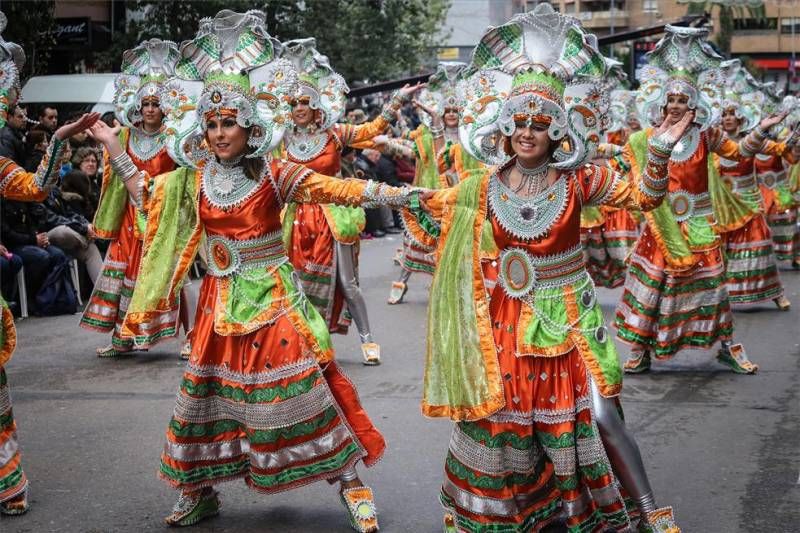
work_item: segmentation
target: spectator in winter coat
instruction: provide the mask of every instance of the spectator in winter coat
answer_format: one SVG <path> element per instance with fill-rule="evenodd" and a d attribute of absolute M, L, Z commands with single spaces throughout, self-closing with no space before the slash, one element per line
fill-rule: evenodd
<path fill-rule="evenodd" d="M 0 210 L 2 214 L 0 228 L 4 244 L 10 252 L 21 257 L 25 268 L 30 296 L 37 293 L 50 270 L 59 265 L 67 262 L 67 256 L 57 245 L 51 245 L 44 225 L 46 214 L 43 204 L 3 200 Z"/>
<path fill-rule="evenodd" d="M 102 269 L 102 258 L 98 249 L 94 242 L 96 236 L 92 224 L 79 212 L 73 210 L 60 189 L 56 188 L 52 190 L 50 194 L 44 203 L 45 213 L 45 219 L 43 227 L 47 232 L 49 241 L 59 247 L 69 255 L 76 258 L 85 264 L 90 278 L 94 282 Z M 71 198 L 71 193 L 67 193 L 67 197 Z"/>
<path fill-rule="evenodd" d="M 25 150 L 24 143 L 27 120 L 25 109 L 19 105 L 15 105 L 9 111 L 6 125 L 0 131 L 0 156 L 8 157 L 21 166 L 25 164 Z"/>

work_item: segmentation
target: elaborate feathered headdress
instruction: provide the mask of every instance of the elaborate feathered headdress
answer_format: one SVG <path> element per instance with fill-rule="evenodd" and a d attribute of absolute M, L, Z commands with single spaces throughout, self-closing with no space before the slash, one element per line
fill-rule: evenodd
<path fill-rule="evenodd" d="M 435 72 L 430 77 L 425 87 L 417 94 L 417 100 L 425 106 L 433 110 L 441 117 L 444 113 L 446 108 L 463 108 L 459 90 L 460 74 L 467 65 L 462 62 L 440 62 Z M 419 110 L 419 116 L 423 123 L 430 127 L 432 119 L 426 112 Z"/>
<path fill-rule="evenodd" d="M 299 81 L 296 98 L 308 97 L 310 108 L 320 111 L 322 120 L 321 129 L 327 129 L 340 120 L 345 111 L 347 94 L 350 90 L 343 77 L 332 69 L 328 57 L 316 51 L 316 43 L 314 38 L 292 40 L 284 43 L 281 57 L 290 61 L 298 72 Z"/>
<path fill-rule="evenodd" d="M 716 105 L 719 101 L 719 92 L 721 85 L 721 76 L 718 68 L 723 58 L 715 52 L 707 40 L 709 29 L 703 28 L 680 27 L 667 25 L 665 36 L 659 41 L 654 49 L 646 54 L 647 64 L 638 71 L 637 76 L 641 83 L 637 96 L 637 104 L 639 115 L 654 124 L 662 122 L 668 95 L 681 94 L 689 97 L 689 107 L 696 111 L 695 121 L 704 129 L 716 122 L 718 115 Z"/>
<path fill-rule="evenodd" d="M 175 69 L 176 76 L 169 80 L 162 101 L 168 138 L 167 147 L 171 156 L 179 165 L 193 167 L 203 153 L 200 149 L 208 118 L 213 115 L 235 115 L 237 123 L 244 128 L 251 128 L 248 144 L 253 150 L 247 157 L 259 157 L 274 149 L 280 142 L 291 119 L 291 100 L 297 89 L 297 73 L 289 60 L 277 58 L 281 44 L 269 35 L 265 26 L 265 14 L 255 9 L 242 14 L 223 9 L 215 17 L 201 20 L 198 32 L 194 39 L 184 42 L 180 48 L 181 57 Z"/>
<path fill-rule="evenodd" d="M 144 42 L 132 49 L 125 51 L 123 55 L 121 73 L 115 80 L 115 91 L 114 102 L 116 118 L 125 126 L 133 127 L 142 120 L 141 110 L 143 98 L 156 97 L 161 102 L 167 80 L 175 74 L 175 67 L 181 56 L 177 46 L 174 42 L 157 39 L 151 39 Z"/>
<path fill-rule="evenodd" d="M 745 132 L 750 130 L 758 124 L 760 117 L 760 106 L 763 101 L 763 97 L 758 88 L 758 83 L 744 67 L 739 59 L 731 59 L 721 63 L 720 68 L 723 82 L 719 107 L 721 114 L 729 109 L 733 109 L 736 117 L 741 121 L 740 131 Z"/>
<path fill-rule="evenodd" d="M 5 126 L 9 109 L 15 104 L 20 92 L 20 87 L 19 72 L 25 64 L 25 55 L 23 49 L 18 45 L 12 42 L 7 42 L 0 36 L 0 127 Z M 8 22 L 4 13 L 0 12 L 0 34 L 4 31 Z"/>
<path fill-rule="evenodd" d="M 565 106 L 564 95 L 567 85 L 574 81 L 584 82 L 592 78 L 601 79 L 605 72 L 605 62 L 596 48 L 596 39 L 585 33 L 577 19 L 556 13 L 550 4 L 539 4 L 533 11 L 515 16 L 510 22 L 486 32 L 473 52 L 472 60 L 465 73 L 463 88 L 465 105 L 460 126 L 460 138 L 463 146 L 475 157 L 489 163 L 497 163 L 497 153 L 491 141 L 498 135 L 510 136 L 515 128 L 515 121 L 521 117 L 549 122 L 548 136 L 553 140 L 568 139 L 569 151 L 562 147 L 555 152 L 553 167 L 564 169 L 576 168 L 587 160 L 590 152 L 585 139 L 590 128 L 582 111 L 569 109 Z"/>

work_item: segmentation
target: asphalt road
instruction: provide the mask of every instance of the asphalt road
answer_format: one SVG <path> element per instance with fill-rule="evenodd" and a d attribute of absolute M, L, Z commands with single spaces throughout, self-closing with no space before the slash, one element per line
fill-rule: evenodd
<path fill-rule="evenodd" d="M 714 362 L 712 352 L 688 351 L 646 375 L 626 378 L 622 396 L 628 423 L 638 438 L 659 504 L 673 506 L 684 532 L 723 533 L 787 533 L 800 531 L 800 384 L 800 272 L 784 271 L 783 278 L 794 309 L 785 314 L 768 305 L 755 312 L 736 313 L 737 338 L 762 370 L 755 376 L 736 376 Z M 162 343 L 155 351 L 120 360 L 98 360 L 93 349 L 108 342 L 106 337 L 79 329 L 77 315 L 51 318 L 31 318 L 19 322 L 19 349 L 7 367 L 26 471 L 31 481 L 31 512 L 23 517 L 0 518 L 0 532 L 133 532 L 165 529 L 162 523 L 177 495 L 155 476 L 160 452 L 182 370 L 177 342 Z M 382 343 L 384 364 L 378 367 L 361 366 L 356 332 L 335 338 L 338 359 L 358 387 L 363 403 L 388 441 L 387 456 L 373 468 L 362 472 L 362 478 L 375 490 L 382 531 L 438 532 L 442 516 L 437 497 L 450 428 L 449 421 L 425 419 L 419 412 L 428 278 L 414 276 L 404 305 L 389 307 L 384 302 L 396 270 L 390 259 L 399 239 L 386 238 L 362 244 L 361 278 L 377 342 Z M 222 485 L 222 515 L 190 530 L 222 532 L 262 531 L 287 533 L 350 532 L 334 487 L 321 483 L 270 497 L 248 491 L 242 482 Z M 620 290 L 598 293 L 607 316 L 611 316 Z"/>

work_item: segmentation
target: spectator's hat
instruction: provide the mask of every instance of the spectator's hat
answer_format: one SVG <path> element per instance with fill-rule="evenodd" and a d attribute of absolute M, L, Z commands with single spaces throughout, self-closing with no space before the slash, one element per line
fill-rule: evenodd
<path fill-rule="evenodd" d="M 291 61 L 298 73 L 299 81 L 295 99 L 308 99 L 308 105 L 320 113 L 319 129 L 326 130 L 341 120 L 346 108 L 346 97 L 349 89 L 343 77 L 331 68 L 328 57 L 319 53 L 315 48 L 316 43 L 314 38 L 307 38 L 288 41 L 284 43 L 281 57 Z"/>
<path fill-rule="evenodd" d="M 440 116 L 444 115 L 445 110 L 449 108 L 463 109 L 463 102 L 457 88 L 461 73 L 466 66 L 464 62 L 440 62 L 435 72 L 430 77 L 425 87 L 418 92 L 417 100 L 426 107 L 434 111 Z M 420 119 L 426 126 L 431 127 L 432 119 L 428 113 L 420 109 L 418 112 Z"/>
<path fill-rule="evenodd" d="M 647 64 L 638 70 L 637 77 L 641 83 L 637 95 L 637 106 L 640 115 L 653 124 L 659 124 L 663 119 L 668 96 L 678 94 L 687 96 L 689 108 L 695 110 L 696 114 L 694 120 L 703 130 L 718 122 L 720 93 L 722 82 L 719 67 L 723 59 L 713 48 L 707 40 L 710 30 L 706 28 L 681 27 L 666 25 L 665 36 L 657 43 L 655 48 L 646 54 Z"/>
<path fill-rule="evenodd" d="M 489 164 L 499 163 L 505 156 L 499 148 L 499 142 L 512 135 L 518 123 L 542 122 L 548 125 L 548 135 L 552 141 L 563 141 L 553 155 L 551 166 L 561 169 L 577 168 L 592 157 L 591 147 L 598 124 L 597 110 L 603 108 L 597 100 L 603 95 L 598 85 L 605 74 L 606 64 L 597 49 L 596 38 L 586 33 L 575 18 L 556 13 L 550 4 L 539 4 L 534 10 L 516 16 L 509 22 L 486 32 L 474 51 L 471 62 L 462 75 L 465 79 L 459 86 L 465 105 L 459 128 L 460 142 L 473 156 Z M 583 86 L 572 93 L 565 94 L 567 87 L 574 84 Z"/>
<path fill-rule="evenodd" d="M 23 49 L 18 45 L 14 43 L 5 41 L 0 35 L 0 128 L 5 126 L 9 109 L 15 104 L 20 92 L 20 87 L 19 72 L 25 64 L 25 55 Z M 7 17 L 0 11 L 0 34 L 4 31 L 7 25 Z"/>
<path fill-rule="evenodd" d="M 114 102 L 116 118 L 124 125 L 133 128 L 142 121 L 141 109 L 143 101 L 148 98 L 155 98 L 161 103 L 167 80 L 175 74 L 175 67 L 181 56 L 177 46 L 174 42 L 157 39 L 151 39 L 144 42 L 132 49 L 124 52 L 122 60 L 122 72 L 115 80 L 115 93 Z"/>
<path fill-rule="evenodd" d="M 257 10 L 240 13 L 222 9 L 215 17 L 201 20 L 198 32 L 194 39 L 184 42 L 180 48 L 181 57 L 175 69 L 175 76 L 169 80 L 161 102 L 168 136 L 167 147 L 170 155 L 179 165 L 195 168 L 199 160 L 208 155 L 202 141 L 208 120 L 216 116 L 234 116 L 237 123 L 250 131 L 248 144 L 253 150 L 245 157 L 252 158 L 262 156 L 277 147 L 291 121 L 291 100 L 297 88 L 297 73 L 289 61 L 278 58 L 281 44 L 267 33 L 265 22 L 265 13 Z"/>

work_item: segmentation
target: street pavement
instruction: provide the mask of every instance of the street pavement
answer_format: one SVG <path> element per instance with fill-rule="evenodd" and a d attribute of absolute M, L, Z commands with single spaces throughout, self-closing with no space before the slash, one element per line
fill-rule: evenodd
<path fill-rule="evenodd" d="M 736 337 L 761 369 L 756 376 L 736 375 L 715 363 L 712 351 L 689 351 L 656 366 L 651 374 L 626 377 L 622 396 L 627 422 L 638 439 L 659 505 L 673 505 L 684 533 L 787 533 L 800 531 L 800 429 L 800 272 L 783 271 L 787 294 L 796 306 L 786 314 L 769 305 L 736 315 Z M 166 342 L 150 352 L 119 360 L 99 360 L 93 352 L 109 338 L 79 328 L 76 315 L 50 318 L 31 318 L 18 322 L 19 348 L 7 368 L 26 472 L 31 481 L 31 512 L 22 517 L 0 518 L 0 532 L 132 532 L 161 530 L 177 494 L 156 477 L 160 450 L 184 364 L 178 360 L 178 341 Z M 362 367 L 356 332 L 334 338 L 339 362 L 357 386 L 364 405 L 388 442 L 387 454 L 373 469 L 361 469 L 362 479 L 375 490 L 382 532 L 440 532 L 441 512 L 437 497 L 451 425 L 447 420 L 424 419 L 420 410 L 428 277 L 413 275 L 405 304 L 392 307 L 385 304 L 390 283 L 397 271 L 390 258 L 401 240 L 389 237 L 362 243 L 361 279 L 376 340 L 382 344 L 384 363 L 378 367 Z M 335 487 L 320 483 L 269 497 L 251 491 L 240 481 L 220 486 L 223 503 L 221 515 L 189 530 L 208 532 L 344 533 L 350 530 Z M 607 318 L 611 318 L 620 290 L 598 292 Z M 623 359 L 628 350 L 619 345 Z"/>

